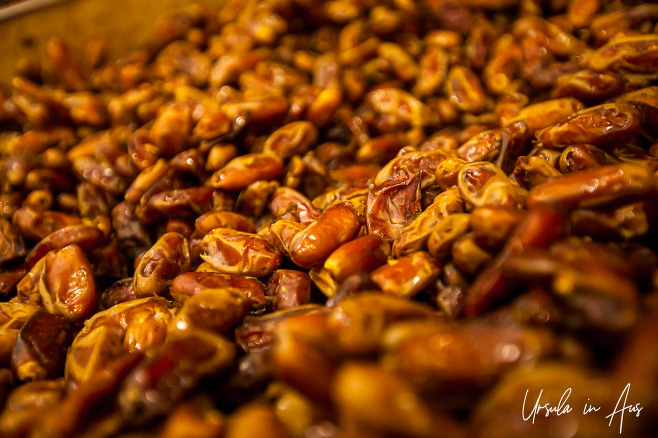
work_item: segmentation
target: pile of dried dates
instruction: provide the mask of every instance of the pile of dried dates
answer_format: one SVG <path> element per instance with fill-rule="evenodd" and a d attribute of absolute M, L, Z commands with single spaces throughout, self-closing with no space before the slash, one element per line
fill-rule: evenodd
<path fill-rule="evenodd" d="M 58 38 L 48 41 L 45 59 L 22 59 L 12 82 L 0 90 L 0 437 L 248 438 L 509 437 L 561 438 L 650 437 L 658 425 L 658 4 L 616 0 L 231 0 L 218 7 L 193 5 L 162 18 L 156 25 L 157 42 L 117 60 L 106 60 L 108 42 L 92 38 L 78 51 Z"/>

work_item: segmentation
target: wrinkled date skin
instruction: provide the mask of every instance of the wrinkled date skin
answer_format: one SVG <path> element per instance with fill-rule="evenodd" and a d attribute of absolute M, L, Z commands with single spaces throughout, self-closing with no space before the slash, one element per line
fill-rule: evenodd
<path fill-rule="evenodd" d="M 331 253 L 343 244 L 355 237 L 360 227 L 360 221 L 353 207 L 348 203 L 338 203 L 328 208 L 310 225 L 296 234 L 291 241 L 290 250 L 291 260 L 301 267 L 310 268 L 322 264 Z"/>
<path fill-rule="evenodd" d="M 94 311 L 97 302 L 96 287 L 92 269 L 81 248 L 76 245 L 69 245 L 58 251 L 52 251 L 38 261 L 21 282 L 17 285 L 19 296 L 23 300 L 39 304 L 50 313 L 63 316 L 72 321 L 77 322 L 83 321 Z"/>
<path fill-rule="evenodd" d="M 279 187 L 279 183 L 276 181 L 264 181 L 260 180 L 253 183 L 243 190 L 241 192 L 237 199 L 235 207 L 236 211 L 248 217 L 258 217 L 264 212 L 267 206 L 267 203 L 272 193 Z"/>
<path fill-rule="evenodd" d="M 605 148 L 617 144 L 622 144 L 632 140 L 640 130 L 641 122 L 641 116 L 637 109 L 631 104 L 605 104 L 583 110 L 554 125 L 537 132 L 536 137 L 544 146 L 552 148 L 560 148 L 579 143 L 586 143 Z"/>
<path fill-rule="evenodd" d="M 298 232 L 304 230 L 305 226 L 302 224 L 293 220 L 280 219 L 275 221 L 268 227 L 261 232 L 261 235 L 276 246 L 276 247 L 282 254 L 288 258 L 290 258 L 290 250 L 293 239 Z"/>
<path fill-rule="evenodd" d="M 421 185 L 423 187 L 430 185 L 434 180 L 436 170 L 445 159 L 451 156 L 441 149 L 435 149 L 433 150 L 420 150 L 400 151 L 401 155 L 387 163 L 379 172 L 374 180 L 375 185 L 379 187 L 387 180 L 393 180 L 398 181 L 406 175 L 414 175 L 409 169 L 420 171 Z"/>
<path fill-rule="evenodd" d="M 278 249 L 261 237 L 255 234 L 241 232 L 225 228 L 215 228 L 204 236 L 201 244 L 203 251 L 201 257 L 214 268 L 222 272 L 230 274 L 239 274 L 256 277 L 261 277 L 269 274 L 280 267 L 282 261 L 282 257 Z"/>
<path fill-rule="evenodd" d="M 498 129 L 499 130 L 491 130 L 482 132 L 465 143 L 457 151 L 460 157 L 468 162 L 483 161 L 493 161 L 498 155 L 500 151 L 502 139 L 502 130 Z"/>
<path fill-rule="evenodd" d="M 583 104 L 579 101 L 571 97 L 566 97 L 559 99 L 554 99 L 526 106 L 521 109 L 516 117 L 508 121 L 505 125 L 510 126 L 520 121 L 526 125 L 527 131 L 531 134 L 541 129 L 559 122 L 574 113 L 583 109 Z"/>
<path fill-rule="evenodd" d="M 515 185 L 499 167 L 487 162 L 477 162 L 465 166 L 460 169 L 458 175 L 458 185 L 459 193 L 463 200 L 476 207 L 488 205 L 509 206 L 511 207 L 516 205 L 520 202 L 523 189 Z"/>
<path fill-rule="evenodd" d="M 305 121 L 296 121 L 288 124 L 278 129 L 268 137 L 263 147 L 263 153 L 271 153 L 284 159 L 288 159 L 295 155 L 302 155 L 307 152 L 314 146 L 317 141 L 318 135 L 318 130 L 312 123 Z"/>
<path fill-rule="evenodd" d="M 85 322 L 84 327 L 77 335 L 68 351 L 65 369 L 65 374 L 69 382 L 77 384 L 90 380 L 103 368 L 126 352 L 138 352 L 147 350 L 163 343 L 166 337 L 167 326 L 174 313 L 171 304 L 163 298 L 157 297 L 151 297 L 129 301 L 115 305 L 109 309 L 99 312 Z"/>
<path fill-rule="evenodd" d="M 544 157 L 538 156 L 531 156 L 527 157 L 518 157 L 513 173 L 516 180 L 522 187 L 529 189 L 535 186 L 543 183 L 547 181 L 562 176 L 561 172 L 549 163 Z"/>
<path fill-rule="evenodd" d="M 249 308 L 249 301 L 246 294 L 242 290 L 232 288 L 212 289 L 208 288 L 187 299 L 170 324 L 168 331 L 170 335 L 175 331 L 184 331 L 190 329 L 200 329 L 218 333 L 225 332 L 242 321 Z"/>
<path fill-rule="evenodd" d="M 432 256 L 440 260 L 445 258 L 452 248 L 456 241 L 469 231 L 471 223 L 471 219 L 472 215 L 460 213 L 457 213 L 441 218 L 432 230 L 427 241 L 427 249 Z"/>
<path fill-rule="evenodd" d="M 614 38 L 607 44 L 597 50 L 590 59 L 589 64 L 590 68 L 596 71 L 614 70 L 623 73 L 632 73 L 654 77 L 655 73 L 654 67 L 658 56 L 658 37 L 654 34 L 647 35 L 620 37 Z"/>
<path fill-rule="evenodd" d="M 216 212 L 211 212 L 203 214 L 196 219 L 194 225 L 197 233 L 203 236 L 215 228 L 228 228 L 243 232 L 252 233 L 256 231 L 252 222 L 245 216 L 235 213 L 227 211 L 220 211 Z"/>
<path fill-rule="evenodd" d="M 296 209 L 299 220 L 302 224 L 307 225 L 317 219 L 320 213 L 304 195 L 291 188 L 285 187 L 279 187 L 274 192 L 269 203 L 269 208 L 271 212 L 275 217 L 279 217 L 292 207 Z"/>
<path fill-rule="evenodd" d="M 178 274 L 191 270 L 190 250 L 188 240 L 178 233 L 172 232 L 162 236 L 147 253 L 143 255 L 135 271 L 133 289 L 136 297 L 141 298 L 157 295 L 166 294 L 173 280 Z"/>
<path fill-rule="evenodd" d="M 199 187 L 180 190 L 176 190 L 166 191 L 155 194 L 148 199 L 146 205 L 140 207 L 136 210 L 136 214 L 145 222 L 152 222 L 156 221 L 162 217 L 179 217 L 183 218 L 196 217 L 211 210 L 213 198 L 215 191 L 212 187 Z"/>
<path fill-rule="evenodd" d="M 0 306 L 0 327 L 3 329 L 20 329 L 27 320 L 35 311 L 39 310 L 38 306 L 29 303 L 11 302 L 3 302 Z"/>
<path fill-rule="evenodd" d="M 463 203 L 457 189 L 449 189 L 436 196 L 432 204 L 429 206 L 400 233 L 393 242 L 392 249 L 392 253 L 397 257 L 425 249 L 427 243 L 430 235 L 438 222 L 450 215 L 463 212 Z"/>
<path fill-rule="evenodd" d="M 174 280 L 171 286 L 170 292 L 173 299 L 181 305 L 189 298 L 195 295 L 204 289 L 228 288 L 241 290 L 249 299 L 252 306 L 257 307 L 265 305 L 264 285 L 254 278 L 240 276 L 217 272 L 189 272 L 178 275 Z"/>
<path fill-rule="evenodd" d="M 394 175 L 379 186 L 372 189 L 368 194 L 366 209 L 366 224 L 369 234 L 377 234 L 389 242 L 393 241 L 402 231 L 420 212 L 420 173 L 408 174 L 401 172 Z"/>
<path fill-rule="evenodd" d="M 559 168 L 562 173 L 569 173 L 592 169 L 609 164 L 614 164 L 617 160 L 602 150 L 593 145 L 582 144 L 570 146 L 564 149 L 559 159 Z"/>

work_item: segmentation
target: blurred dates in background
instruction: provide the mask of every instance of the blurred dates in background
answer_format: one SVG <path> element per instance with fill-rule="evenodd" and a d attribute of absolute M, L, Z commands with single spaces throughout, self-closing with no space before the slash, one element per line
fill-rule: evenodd
<path fill-rule="evenodd" d="M 618 0 L 389 0 L 228 0 L 218 7 L 193 3 L 156 21 L 155 43 L 112 60 L 105 40 L 90 37 L 79 51 L 59 37 L 48 40 L 41 59 L 26 56 L 15 68 L 15 77 L 0 87 L 0 437 L 290 438 L 575 437 L 653 437 L 658 418 L 658 108 L 658 4 Z"/>

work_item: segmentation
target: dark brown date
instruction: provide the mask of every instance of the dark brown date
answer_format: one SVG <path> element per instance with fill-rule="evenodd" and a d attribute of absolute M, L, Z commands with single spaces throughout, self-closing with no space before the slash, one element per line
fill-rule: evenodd
<path fill-rule="evenodd" d="M 63 372 L 67 349 L 73 340 L 73 325 L 68 319 L 58 315 L 53 315 L 39 309 L 28 319 L 19 332 L 13 352 L 11 362 L 12 369 L 19 380 L 26 381 L 44 380 L 60 376 Z"/>
<path fill-rule="evenodd" d="M 274 298 L 274 308 L 277 310 L 284 310 L 306 304 L 310 301 L 311 293 L 311 279 L 308 274 L 304 272 L 285 269 L 279 269 L 273 273 L 266 286 L 266 294 Z"/>

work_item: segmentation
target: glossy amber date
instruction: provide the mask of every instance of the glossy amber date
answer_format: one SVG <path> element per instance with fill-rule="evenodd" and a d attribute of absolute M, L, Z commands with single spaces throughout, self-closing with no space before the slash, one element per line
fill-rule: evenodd
<path fill-rule="evenodd" d="M 215 289 L 208 288 L 200 291 L 192 297 L 188 298 L 171 322 L 168 331 L 170 335 L 174 332 L 197 329 L 206 330 L 217 333 L 223 333 L 237 325 L 245 316 L 249 307 L 249 301 L 247 295 L 242 291 L 238 289 L 227 288 Z"/>
<path fill-rule="evenodd" d="M 271 153 L 284 159 L 288 159 L 295 155 L 302 155 L 310 150 L 313 145 L 317 142 L 318 134 L 317 128 L 311 123 L 306 121 L 300 121 L 287 124 L 278 129 L 269 136 L 263 146 L 263 152 L 267 153 Z"/>
<path fill-rule="evenodd" d="M 447 217 L 454 214 L 463 212 L 464 204 L 459 194 L 458 190 L 453 188 L 445 191 L 435 197 L 433 202 L 399 234 L 393 242 L 392 249 L 392 253 L 397 257 L 425 249 L 430 236 L 437 224 Z"/>
<path fill-rule="evenodd" d="M 141 258 L 135 270 L 133 289 L 136 297 L 141 298 L 157 295 L 167 294 L 174 278 L 181 273 L 191 270 L 189 242 L 179 233 L 171 232 L 163 235 Z"/>
<path fill-rule="evenodd" d="M 631 104 L 605 104 L 585 109 L 552 126 L 547 127 L 536 133 L 537 138 L 545 147 L 560 148 L 580 143 L 586 143 L 605 148 L 613 145 L 630 141 L 636 136 L 639 131 L 641 123 L 641 116 L 637 109 Z"/>
<path fill-rule="evenodd" d="M 650 171 L 645 167 L 628 163 L 623 163 L 604 166 L 594 169 L 566 175 L 563 177 L 537 186 L 528 193 L 528 205 L 534 205 L 544 202 L 555 202 L 567 207 L 602 205 L 623 197 L 639 196 L 647 193 L 652 190 L 653 177 Z"/>
<path fill-rule="evenodd" d="M 78 322 L 84 321 L 95 309 L 97 301 L 96 286 L 91 266 L 80 247 L 76 245 L 69 245 L 60 250 L 50 252 L 40 259 L 17 286 L 19 296 L 21 300 L 39 304 L 50 313 L 63 316 L 71 321 Z"/>
<path fill-rule="evenodd" d="M 300 267 L 309 268 L 322 264 L 332 252 L 346 242 L 355 237 L 360 227 L 360 221 L 353 207 L 348 203 L 337 203 L 327 209 L 310 225 L 296 234 L 291 241 L 290 250 L 291 260 Z"/>
<path fill-rule="evenodd" d="M 427 253 L 420 251 L 405 257 L 390 261 L 389 264 L 383 266 L 373 271 L 370 275 L 371 279 L 386 293 L 408 298 L 412 297 L 429 285 L 440 273 L 441 264 Z"/>
<path fill-rule="evenodd" d="M 255 232 L 255 228 L 253 224 L 248 218 L 237 213 L 226 211 L 219 211 L 215 212 L 209 212 L 197 217 L 194 223 L 195 229 L 200 235 L 204 236 L 209 232 L 215 228 L 229 228 L 239 231 L 251 233 Z"/>
<path fill-rule="evenodd" d="M 225 166 L 214 173 L 210 179 L 209 182 L 212 187 L 219 188 L 226 190 L 237 190 L 244 189 L 252 183 L 259 180 L 275 179 L 279 177 L 283 169 L 283 162 L 277 155 L 263 153 L 240 156 L 235 158 L 228 162 Z"/>
<path fill-rule="evenodd" d="M 592 56 L 589 61 L 589 67 L 596 71 L 614 70 L 623 73 L 628 73 L 648 76 L 652 78 L 655 74 L 651 66 L 655 64 L 655 60 L 658 55 L 658 37 L 654 34 L 646 34 L 644 35 L 620 36 L 613 39 L 605 45 L 598 49 Z"/>
<path fill-rule="evenodd" d="M 172 297 L 181 305 L 189 298 L 195 295 L 205 289 L 213 289 L 226 288 L 237 289 L 241 291 L 247 296 L 254 307 L 262 306 L 265 302 L 264 287 L 259 281 L 254 278 L 227 274 L 219 272 L 187 272 L 179 275 L 173 280 L 170 292 Z"/>
<path fill-rule="evenodd" d="M 383 239 L 376 235 L 367 235 L 355 239 L 342 245 L 334 251 L 331 254 L 325 261 L 323 266 L 337 281 L 342 281 L 351 275 L 361 272 L 368 272 L 384 264 L 390 252 L 390 245 Z"/>
<path fill-rule="evenodd" d="M 280 267 L 282 260 L 281 253 L 274 246 L 258 235 L 249 233 L 241 232 L 225 228 L 215 228 L 205 235 L 201 243 L 203 251 L 201 258 L 218 270 L 230 274 L 239 274 L 257 277 L 261 277 L 267 275 Z"/>
<path fill-rule="evenodd" d="M 97 313 L 86 321 L 84 326 L 74 339 L 72 344 L 67 353 L 65 369 L 65 375 L 69 384 L 76 385 L 92 379 L 104 368 L 127 352 L 143 352 L 163 343 L 166 337 L 168 324 L 175 312 L 170 302 L 163 298 L 157 297 L 151 297 L 124 302 Z"/>

